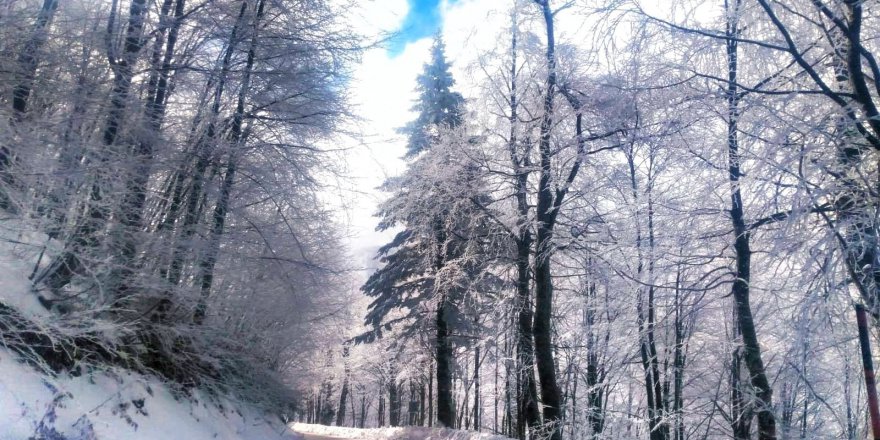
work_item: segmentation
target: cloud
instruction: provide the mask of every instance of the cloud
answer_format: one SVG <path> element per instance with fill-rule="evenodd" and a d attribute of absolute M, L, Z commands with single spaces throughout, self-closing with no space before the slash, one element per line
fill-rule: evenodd
<path fill-rule="evenodd" d="M 341 201 L 346 209 L 347 221 L 351 235 L 349 247 L 360 267 L 370 267 L 377 248 L 391 239 L 392 232 L 376 232 L 377 219 L 373 217 L 379 204 L 388 196 L 377 189 L 388 177 L 399 174 L 404 168 L 405 139 L 395 131 L 416 116 L 410 110 L 416 97 L 415 88 L 416 77 L 429 57 L 430 37 L 406 44 L 400 55 L 392 57 L 387 51 L 381 48 L 372 49 L 364 55 L 362 64 L 356 69 L 352 83 L 352 99 L 357 113 L 362 119 L 362 138 L 352 146 L 347 156 L 350 181 L 346 200 Z"/>
<path fill-rule="evenodd" d="M 350 21 L 351 25 L 355 31 L 365 35 L 372 36 L 380 34 L 386 34 L 398 30 L 401 26 L 410 9 L 407 0 L 368 0 L 370 1 L 346 2 L 342 7 L 348 8 L 355 7 L 350 11 Z"/>

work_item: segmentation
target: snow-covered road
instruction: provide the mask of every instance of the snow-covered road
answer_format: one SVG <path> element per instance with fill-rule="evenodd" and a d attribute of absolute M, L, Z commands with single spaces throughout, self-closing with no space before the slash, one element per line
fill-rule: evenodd
<path fill-rule="evenodd" d="M 304 437 L 304 440 L 510 440 L 505 437 L 490 434 L 471 431 L 418 427 L 405 427 L 362 429 L 342 427 L 336 427 L 298 423 L 292 423 L 289 428 L 294 432 Z"/>
<path fill-rule="evenodd" d="M 303 436 L 303 440 L 343 440 L 343 438 L 339 437 L 335 437 L 322 435 L 303 433 L 298 433 L 300 432 L 297 433 Z"/>

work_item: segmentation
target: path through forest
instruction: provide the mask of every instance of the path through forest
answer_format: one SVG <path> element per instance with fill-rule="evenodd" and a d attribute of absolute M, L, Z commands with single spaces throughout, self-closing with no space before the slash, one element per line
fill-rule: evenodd
<path fill-rule="evenodd" d="M 304 437 L 304 440 L 346 440 L 350 439 L 367 440 L 510 440 L 506 437 L 485 433 L 471 431 L 410 426 L 360 429 L 355 428 L 328 426 L 314 424 L 292 423 L 289 428 L 295 433 Z"/>
<path fill-rule="evenodd" d="M 340 437 L 320 435 L 314 434 L 302 433 L 298 432 L 296 433 L 302 435 L 304 440 L 341 440 L 345 437 Z"/>

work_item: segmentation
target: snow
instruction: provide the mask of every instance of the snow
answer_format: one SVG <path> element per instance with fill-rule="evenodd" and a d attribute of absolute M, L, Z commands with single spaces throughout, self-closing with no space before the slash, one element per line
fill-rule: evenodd
<path fill-rule="evenodd" d="M 158 380 L 119 370 L 106 371 L 75 377 L 65 375 L 54 378 L 42 374 L 33 368 L 18 361 L 13 353 L 0 348 L 0 421 L 0 440 L 13 440 L 34 438 L 57 440 L 90 440 L 117 439 L 140 440 L 179 439 L 195 440 L 222 439 L 233 440 L 300 439 L 276 418 L 268 416 L 226 399 L 213 399 L 196 392 L 188 396 L 176 395 Z"/>
<path fill-rule="evenodd" d="M 211 397 L 197 391 L 184 395 L 175 392 L 156 378 L 137 374 L 121 369 L 97 369 L 76 377 L 65 374 L 52 377 L 29 365 L 21 362 L 17 354 L 3 347 L 0 338 L 0 440 L 40 439 L 45 440 L 154 440 L 175 439 L 198 440 L 233 440 L 302 439 L 287 428 L 281 420 L 228 398 Z M 52 314 L 39 304 L 28 280 L 41 251 L 48 241 L 46 235 L 32 232 L 37 229 L 18 220 L 0 220 L 0 302 L 16 309 L 27 317 L 36 321 L 53 320 Z"/>
<path fill-rule="evenodd" d="M 36 295 L 31 293 L 31 283 L 28 278 L 39 258 L 40 253 L 48 243 L 48 239 L 45 234 L 34 232 L 36 228 L 30 226 L 17 219 L 7 219 L 0 222 L 0 301 L 7 305 L 15 308 L 28 318 L 49 316 L 49 312 L 38 302 Z M 42 263 L 44 264 L 48 259 L 44 257 Z"/>
<path fill-rule="evenodd" d="M 442 428 L 404 427 L 362 429 L 299 423 L 294 423 L 289 426 L 296 433 L 304 434 L 306 440 L 345 439 L 388 440 L 510 440 L 506 437 L 491 434 Z"/>

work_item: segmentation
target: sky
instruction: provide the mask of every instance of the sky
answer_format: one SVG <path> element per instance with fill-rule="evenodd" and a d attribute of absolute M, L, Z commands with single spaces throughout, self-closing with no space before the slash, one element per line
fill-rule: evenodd
<path fill-rule="evenodd" d="M 408 10 L 398 28 L 394 30 L 397 34 L 389 43 L 387 49 L 390 56 L 396 56 L 401 54 L 408 43 L 414 42 L 424 38 L 431 37 L 441 28 L 443 20 L 442 11 L 442 4 L 440 0 L 408 0 Z M 448 0 L 447 5 L 455 4 L 455 0 Z"/>
<path fill-rule="evenodd" d="M 363 2 L 356 21 L 360 31 L 369 36 L 395 32 L 395 37 L 382 46 L 367 51 L 353 74 L 351 97 L 357 114 L 361 119 L 359 139 L 353 140 L 345 155 L 348 168 L 348 176 L 341 189 L 333 194 L 333 202 L 341 204 L 340 219 L 349 229 L 347 244 L 355 266 L 368 269 L 376 266 L 375 251 L 392 238 L 393 232 L 375 232 L 378 219 L 374 216 L 380 203 L 390 195 L 377 190 L 387 178 L 401 173 L 406 165 L 402 158 L 405 151 L 405 140 L 395 130 L 416 117 L 410 110 L 416 97 L 416 78 L 429 58 L 429 51 L 434 34 L 440 30 L 447 45 L 447 56 L 453 63 L 453 73 L 460 91 L 472 83 L 467 67 L 482 49 L 494 43 L 498 27 L 486 26 L 495 16 L 490 12 L 501 3 L 496 0 L 375 0 Z"/>

